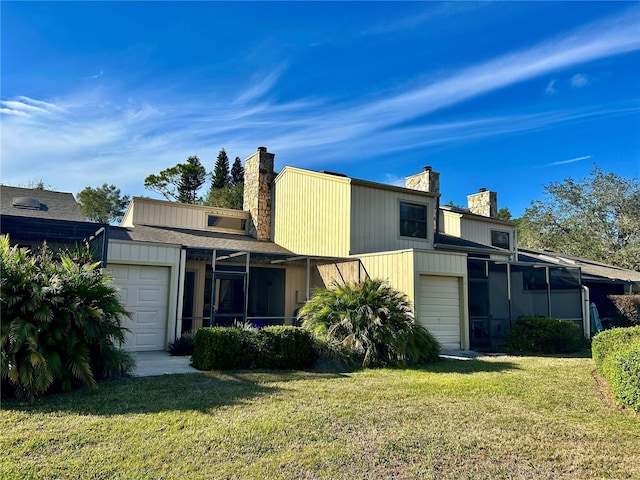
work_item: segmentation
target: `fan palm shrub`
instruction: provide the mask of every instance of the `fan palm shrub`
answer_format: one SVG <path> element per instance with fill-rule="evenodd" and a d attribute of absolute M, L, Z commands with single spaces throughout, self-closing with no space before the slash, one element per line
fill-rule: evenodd
<path fill-rule="evenodd" d="M 127 315 L 117 293 L 117 289 L 108 275 L 100 270 L 100 263 L 93 262 L 88 249 L 62 253 L 59 257 L 52 255 L 45 246 L 36 254 L 25 248 L 10 247 L 8 236 L 0 236 L 0 303 L 2 310 L 0 337 L 0 370 L 4 394 L 9 386 L 17 397 L 31 400 L 52 388 L 59 388 L 67 392 L 74 383 L 86 384 L 91 389 L 96 388 L 96 379 L 130 371 L 134 364 L 132 355 L 119 349 L 119 345 L 124 342 L 126 329 L 121 322 L 122 315 Z"/>
<path fill-rule="evenodd" d="M 315 291 L 313 298 L 302 307 L 298 315 L 303 327 L 310 330 L 321 339 L 352 351 L 358 356 L 363 367 L 401 366 L 426 362 L 437 359 L 441 346 L 428 331 L 415 322 L 408 297 L 403 293 L 390 287 L 385 281 L 377 279 L 366 279 L 359 283 L 334 284 L 328 289 Z"/>

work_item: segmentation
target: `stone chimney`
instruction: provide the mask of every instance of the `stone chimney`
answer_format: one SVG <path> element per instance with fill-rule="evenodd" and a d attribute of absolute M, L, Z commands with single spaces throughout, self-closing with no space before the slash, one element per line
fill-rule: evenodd
<path fill-rule="evenodd" d="M 480 188 L 478 193 L 467 196 L 468 208 L 473 214 L 489 217 L 497 217 L 498 208 L 497 207 L 497 193 L 486 189 L 487 188 Z"/>
<path fill-rule="evenodd" d="M 431 166 L 424 166 L 422 172 L 409 176 L 405 178 L 405 184 L 406 188 L 437 194 L 440 194 L 440 189 L 439 185 L 440 175 L 438 172 L 433 171 Z"/>
<path fill-rule="evenodd" d="M 266 147 L 258 147 L 257 152 L 245 160 L 244 185 L 243 210 L 250 212 L 249 226 L 248 231 L 250 235 L 259 240 L 271 240 L 272 194 L 272 186 L 274 170 L 274 160 L 275 154 L 268 153 Z"/>

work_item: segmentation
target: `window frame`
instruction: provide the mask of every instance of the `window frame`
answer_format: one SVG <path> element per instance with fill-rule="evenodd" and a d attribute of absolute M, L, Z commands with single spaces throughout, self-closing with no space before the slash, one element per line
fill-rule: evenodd
<path fill-rule="evenodd" d="M 506 250 L 511 251 L 511 232 L 506 230 L 492 229 L 490 231 L 490 242 L 492 247 L 500 248 Z M 499 245 L 494 242 L 494 234 L 506 234 L 508 243 L 506 249 L 503 245 Z"/>
<path fill-rule="evenodd" d="M 425 241 L 429 239 L 429 209 L 427 203 L 420 203 L 410 200 L 398 199 L 397 209 L 398 213 L 398 219 L 399 237 L 403 239 L 408 239 L 421 241 Z M 425 217 L 425 221 L 402 218 L 402 204 L 409 205 L 415 207 L 419 207 L 424 209 Z M 402 233 L 403 221 L 419 223 L 424 223 L 424 229 L 425 235 L 424 237 L 420 236 L 406 235 Z"/>

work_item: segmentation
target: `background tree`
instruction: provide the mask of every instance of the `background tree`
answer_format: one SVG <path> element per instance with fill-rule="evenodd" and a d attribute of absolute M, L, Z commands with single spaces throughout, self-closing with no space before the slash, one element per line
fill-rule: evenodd
<path fill-rule="evenodd" d="M 502 207 L 504 208 L 499 209 L 497 213 L 497 218 L 501 220 L 511 221 L 512 219 L 512 215 L 510 211 L 507 207 Z"/>
<path fill-rule="evenodd" d="M 244 182 L 244 169 L 240 157 L 236 157 L 232 166 L 231 171 L 231 185 L 237 185 Z"/>
<path fill-rule="evenodd" d="M 211 188 L 204 202 L 205 205 L 220 207 L 238 210 L 242 210 L 243 206 L 243 182 L 232 186 L 228 185 L 222 188 L 215 189 Z"/>
<path fill-rule="evenodd" d="M 190 156 L 185 163 L 179 164 L 162 171 L 157 175 L 153 174 L 146 177 L 144 181 L 145 188 L 161 194 L 168 200 L 194 204 L 199 202 L 198 191 L 205 182 L 207 174 L 205 169 L 201 164 L 198 156 Z"/>
<path fill-rule="evenodd" d="M 562 182 L 553 182 L 544 188 L 546 199 L 532 201 L 519 222 L 519 245 L 535 249 L 548 249 L 566 254 L 611 264 L 640 271 L 640 185 L 637 179 L 626 179 L 614 173 L 606 173 L 596 165 L 590 176 L 577 180 L 569 178 Z"/>
<path fill-rule="evenodd" d="M 94 188 L 87 186 L 77 194 L 77 199 L 80 205 L 80 209 L 83 215 L 88 219 L 95 222 L 105 223 L 118 222 L 122 219 L 127 204 L 129 200 L 129 196 L 121 196 L 120 189 L 113 185 L 108 185 L 105 183 L 100 187 Z"/>
<path fill-rule="evenodd" d="M 230 184 L 229 165 L 229 160 L 226 152 L 224 148 L 220 150 L 220 151 L 217 157 L 212 178 L 212 189 L 219 189 L 224 187 Z"/>

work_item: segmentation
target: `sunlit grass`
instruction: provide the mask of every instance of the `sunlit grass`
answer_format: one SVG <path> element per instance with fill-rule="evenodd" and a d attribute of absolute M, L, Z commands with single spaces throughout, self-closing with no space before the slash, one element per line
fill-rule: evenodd
<path fill-rule="evenodd" d="M 640 478 L 640 417 L 623 412 L 605 400 L 592 375 L 593 364 L 590 358 L 497 357 L 465 362 L 445 361 L 423 369 L 393 370 L 370 370 L 344 374 L 301 372 L 244 372 L 195 374 L 128 379 L 104 383 L 96 394 L 80 391 L 40 399 L 32 406 L 4 400 L 0 414 L 0 478 L 432 478 L 436 479 L 479 478 Z"/>

